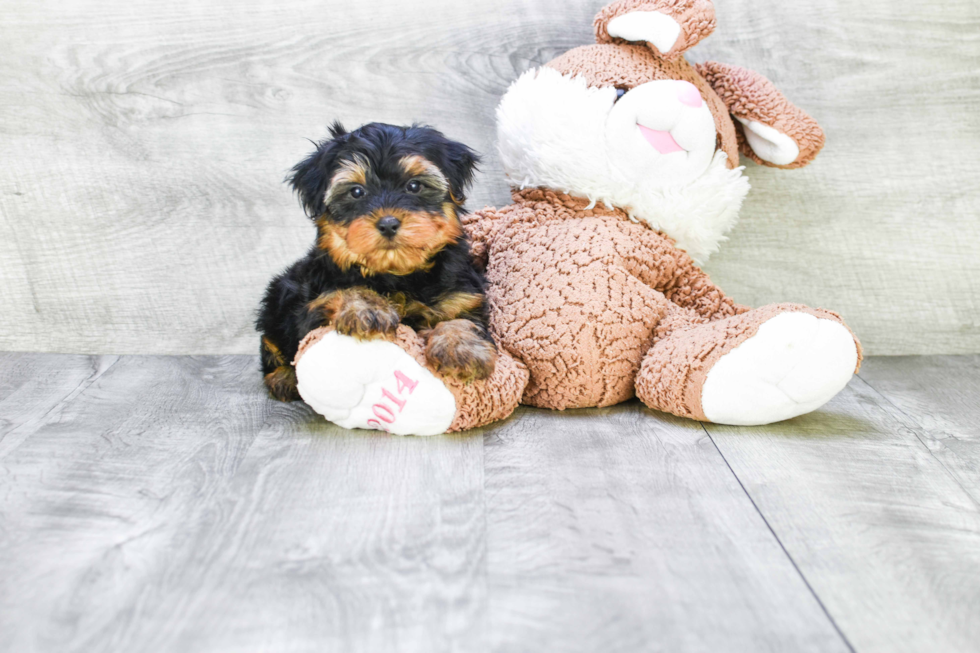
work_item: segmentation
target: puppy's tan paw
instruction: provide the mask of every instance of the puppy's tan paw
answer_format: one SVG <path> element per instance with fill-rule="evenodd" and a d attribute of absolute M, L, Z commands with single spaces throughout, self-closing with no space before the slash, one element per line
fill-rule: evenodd
<path fill-rule="evenodd" d="M 425 355 L 428 362 L 441 374 L 454 377 L 466 382 L 485 379 L 491 376 L 495 368 L 497 354 L 495 344 L 481 334 L 479 327 L 469 320 L 458 319 L 442 322 L 423 334 L 426 339 Z"/>
<path fill-rule="evenodd" d="M 300 398 L 297 388 L 297 381 L 294 368 L 290 365 L 283 365 L 265 375 L 264 380 L 265 384 L 268 389 L 271 396 L 278 401 L 289 402 L 299 400 Z"/>
<path fill-rule="evenodd" d="M 363 292 L 348 298 L 341 304 L 335 318 L 334 325 L 337 332 L 343 335 L 348 335 L 361 340 L 374 339 L 393 335 L 399 323 L 399 316 L 396 308 L 378 294 Z"/>
<path fill-rule="evenodd" d="M 317 299 L 311 309 L 319 311 L 323 323 L 333 326 L 338 333 L 363 340 L 393 337 L 399 323 L 399 315 L 396 307 L 379 294 L 367 289 L 355 288 L 332 292 Z"/>

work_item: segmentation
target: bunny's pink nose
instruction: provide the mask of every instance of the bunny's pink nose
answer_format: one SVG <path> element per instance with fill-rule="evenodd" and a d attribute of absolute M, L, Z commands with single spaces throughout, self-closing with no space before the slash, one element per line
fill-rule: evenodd
<path fill-rule="evenodd" d="M 696 86 L 689 82 L 685 81 L 679 81 L 678 90 L 678 99 L 684 104 L 693 108 L 699 108 L 702 104 L 702 97 Z"/>

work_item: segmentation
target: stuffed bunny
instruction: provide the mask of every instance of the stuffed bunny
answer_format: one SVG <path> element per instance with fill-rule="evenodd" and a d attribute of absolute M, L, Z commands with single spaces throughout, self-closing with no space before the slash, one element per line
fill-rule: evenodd
<path fill-rule="evenodd" d="M 527 367 L 531 376 L 521 403 L 554 409 L 606 406 L 637 396 L 651 408 L 694 419 L 737 425 L 767 424 L 813 411 L 839 393 L 856 371 L 861 359 L 859 342 L 837 314 L 796 304 L 778 304 L 752 309 L 728 298 L 699 267 L 735 223 L 749 186 L 738 164 L 739 151 L 762 165 L 791 169 L 809 164 L 825 143 L 820 127 L 757 73 L 725 63 L 688 64 L 682 54 L 714 31 L 714 10 L 710 0 L 621 0 L 604 7 L 594 20 L 597 43 L 571 50 L 542 67 L 526 72 L 510 87 L 496 111 L 501 162 L 514 188 L 512 205 L 463 217 L 475 255 L 486 271 L 492 330 L 500 346 Z"/>

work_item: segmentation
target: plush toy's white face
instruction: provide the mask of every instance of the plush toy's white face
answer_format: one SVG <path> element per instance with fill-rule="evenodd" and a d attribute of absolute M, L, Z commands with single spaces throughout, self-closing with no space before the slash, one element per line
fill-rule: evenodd
<path fill-rule="evenodd" d="M 676 80 L 658 80 L 645 83 L 626 92 L 618 91 L 621 96 L 610 108 L 605 124 L 605 140 L 612 168 L 637 184 L 658 187 L 676 186 L 691 181 L 704 173 L 713 159 L 716 148 L 716 131 L 713 117 L 697 88 L 689 82 Z"/>
<path fill-rule="evenodd" d="M 527 72 L 513 84 L 498 106 L 498 141 L 504 168 L 514 185 L 522 187 L 543 186 L 626 210 L 630 215 L 671 236 L 697 260 L 702 261 L 716 248 L 724 233 L 733 225 L 749 185 L 739 169 L 728 169 L 726 153 L 717 150 L 716 126 L 711 112 L 693 83 L 676 80 L 653 80 L 624 91 L 611 86 L 591 86 L 584 80 L 546 67 Z"/>

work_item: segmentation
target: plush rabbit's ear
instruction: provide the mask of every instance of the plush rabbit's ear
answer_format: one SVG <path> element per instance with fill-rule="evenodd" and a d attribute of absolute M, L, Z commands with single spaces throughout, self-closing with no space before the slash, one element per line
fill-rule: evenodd
<path fill-rule="evenodd" d="M 734 118 L 741 152 L 758 163 L 769 166 L 789 169 L 803 167 L 812 161 L 823 147 L 825 140 L 823 131 L 815 120 L 793 104 L 767 79 L 759 73 L 738 66 L 713 62 L 706 62 L 697 66 L 698 71 L 722 100 Z"/>
<path fill-rule="evenodd" d="M 714 31 L 716 24 L 714 8 L 711 0 L 619 0 L 604 7 L 594 20 L 597 43 L 627 42 L 645 43 L 666 60 L 670 60 L 680 56 Z"/>

